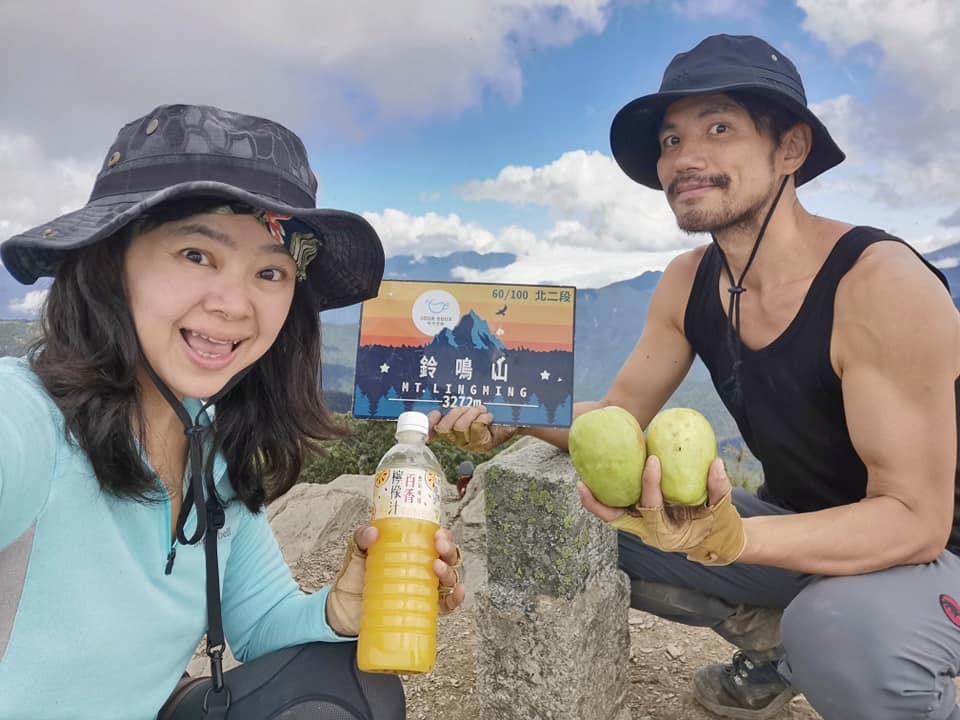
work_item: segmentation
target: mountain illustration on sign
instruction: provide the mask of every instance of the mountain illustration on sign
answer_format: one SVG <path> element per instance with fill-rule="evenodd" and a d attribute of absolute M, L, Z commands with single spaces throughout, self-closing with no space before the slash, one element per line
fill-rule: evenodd
<path fill-rule="evenodd" d="M 559 379 L 573 377 L 573 352 L 562 350 L 538 351 L 523 347 L 507 348 L 481 316 L 471 309 L 452 328 L 444 327 L 423 345 L 386 346 L 377 344 L 358 347 L 355 381 L 354 414 L 359 417 L 393 419 L 402 411 L 440 409 L 467 401 L 483 403 L 493 410 L 496 421 L 517 424 L 538 424 L 569 423 L 572 411 L 572 384 Z"/>
<path fill-rule="evenodd" d="M 463 316 L 453 329 L 444 328 L 434 336 L 428 347 L 432 348 L 442 345 L 448 345 L 455 348 L 465 348 L 477 350 L 495 349 L 501 351 L 506 349 L 502 342 L 491 332 L 488 323 L 471 309 L 467 314 Z"/>

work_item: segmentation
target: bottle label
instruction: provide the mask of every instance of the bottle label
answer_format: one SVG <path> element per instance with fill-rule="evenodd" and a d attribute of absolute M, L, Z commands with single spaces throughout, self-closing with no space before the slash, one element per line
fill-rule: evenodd
<path fill-rule="evenodd" d="M 441 525 L 439 485 L 440 476 L 434 471 L 418 467 L 396 467 L 380 470 L 375 477 L 373 500 L 374 506 L 374 519 L 395 518 L 408 518 L 429 521 Z"/>

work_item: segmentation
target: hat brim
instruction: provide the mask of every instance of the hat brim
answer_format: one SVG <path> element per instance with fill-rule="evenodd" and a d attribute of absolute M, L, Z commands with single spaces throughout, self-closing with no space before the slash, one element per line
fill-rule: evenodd
<path fill-rule="evenodd" d="M 719 86 L 661 92 L 637 98 L 626 105 L 617 113 L 611 125 L 610 140 L 612 154 L 623 171 L 633 180 L 652 189 L 662 190 L 656 170 L 660 152 L 658 135 L 663 116 L 669 105 L 685 97 L 741 90 L 750 91 L 768 98 L 793 113 L 799 121 L 810 125 L 813 136 L 811 150 L 805 162 L 794 174 L 797 187 L 842 162 L 846 158 L 823 124 L 808 107 L 785 95 L 774 91 L 767 85 L 751 83 L 738 83 Z"/>
<path fill-rule="evenodd" d="M 306 281 L 318 298 L 321 309 L 332 309 L 353 304 L 376 296 L 383 275 L 385 259 L 382 245 L 376 231 L 363 217 L 342 210 L 292 207 L 267 196 L 252 193 L 225 183 L 210 181 L 191 181 L 167 187 L 156 192 L 112 196 L 91 202 L 79 210 L 66 214 L 11 238 L 0 245 L 0 257 L 11 275 L 21 283 L 32 284 L 40 277 L 52 276 L 66 253 L 94 244 L 118 232 L 149 210 L 167 201 L 190 196 L 210 196 L 239 202 L 268 211 L 290 215 L 314 229 L 321 241 L 318 256 L 309 264 Z"/>

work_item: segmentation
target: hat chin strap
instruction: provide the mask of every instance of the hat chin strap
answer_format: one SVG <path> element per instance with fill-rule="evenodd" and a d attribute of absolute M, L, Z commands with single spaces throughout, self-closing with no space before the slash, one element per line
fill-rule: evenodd
<path fill-rule="evenodd" d="M 204 416 L 207 409 L 219 401 L 244 378 L 253 366 L 248 366 L 232 377 L 221 390 L 204 402 L 197 414 L 193 419 L 184 406 L 157 374 L 141 351 L 141 357 L 144 367 L 154 384 L 174 411 L 183 425 L 188 442 L 189 484 L 190 500 L 182 503 L 176 526 L 177 541 L 183 544 L 194 545 L 202 539 L 206 531 L 204 485 L 206 485 L 208 496 L 223 505 L 216 493 L 212 467 L 215 453 L 211 450 L 208 454 L 204 463 L 203 441 L 205 436 L 212 430 L 212 426 L 201 424 L 200 419 Z M 189 539 L 185 536 L 185 524 L 192 508 L 196 510 L 196 529 Z"/>
<path fill-rule="evenodd" d="M 204 716 L 209 720 L 224 719 L 231 704 L 231 693 L 224 681 L 223 656 L 226 646 L 222 624 L 217 545 L 218 533 L 225 523 L 224 504 L 216 491 L 212 468 L 215 454 L 213 446 L 203 462 L 203 437 L 212 430 L 212 425 L 201 425 L 200 419 L 208 408 L 224 397 L 253 367 L 248 366 L 232 377 L 220 391 L 203 403 L 195 418 L 191 418 L 185 407 L 155 372 L 141 352 L 143 364 L 152 381 L 173 409 L 184 426 L 189 445 L 189 481 L 191 501 L 182 503 L 176 526 L 177 540 L 183 544 L 195 544 L 203 538 L 205 549 L 206 591 L 208 622 L 206 652 L 210 660 L 211 686 L 206 692 L 203 702 Z M 184 527 L 192 507 L 196 512 L 196 530 L 190 538 L 185 537 Z M 175 553 L 172 549 L 165 574 L 171 574 Z M 204 483 L 208 495 L 204 498 Z"/>
<path fill-rule="evenodd" d="M 761 226 L 745 266 L 738 279 L 735 280 L 727 258 L 715 235 L 711 233 L 712 240 L 719 253 L 721 263 L 730 284 L 728 291 L 730 295 L 728 306 L 728 338 L 732 346 L 733 357 L 732 376 L 722 385 L 733 393 L 738 403 L 742 400 L 739 376 L 739 371 L 742 363 L 740 302 L 741 296 L 747 290 L 741 285 L 755 258 L 768 225 L 777 206 L 790 176 L 785 175 Z"/>

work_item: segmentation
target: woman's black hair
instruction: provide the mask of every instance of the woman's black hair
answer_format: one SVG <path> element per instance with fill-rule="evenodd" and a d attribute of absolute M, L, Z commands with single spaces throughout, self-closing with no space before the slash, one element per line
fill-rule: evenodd
<path fill-rule="evenodd" d="M 29 351 L 31 366 L 64 415 L 67 434 L 87 455 L 102 489 L 116 497 L 144 501 L 161 499 L 163 486 L 143 461 L 143 415 L 138 375 L 142 356 L 124 285 L 124 257 L 132 237 L 165 223 L 198 214 L 226 204 L 225 200 L 191 198 L 162 204 L 114 236 L 69 254 L 58 267 L 41 315 L 42 337 Z M 236 386 L 217 402 L 213 444 L 226 458 L 229 477 L 239 499 L 255 513 L 265 503 L 285 493 L 298 479 L 305 456 L 322 440 L 346 434 L 323 402 L 321 386 L 321 337 L 317 299 L 302 282 L 297 284 L 289 314 L 273 345 Z M 233 206 L 236 212 L 248 212 L 252 209 Z"/>

